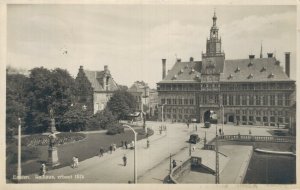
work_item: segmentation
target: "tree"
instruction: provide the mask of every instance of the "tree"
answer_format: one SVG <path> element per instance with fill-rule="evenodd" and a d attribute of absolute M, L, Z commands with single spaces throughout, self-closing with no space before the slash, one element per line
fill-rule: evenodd
<path fill-rule="evenodd" d="M 107 108 L 115 115 L 118 120 L 122 119 L 126 119 L 128 115 L 134 112 L 136 108 L 137 104 L 137 102 L 133 95 L 126 91 L 116 91 L 110 99 L 107 104 Z"/>
<path fill-rule="evenodd" d="M 88 112 L 85 111 L 82 106 L 78 104 L 71 107 L 70 108 L 63 116 L 61 121 L 61 125 L 59 126 L 59 130 L 62 131 L 71 131 L 69 130 L 76 131 L 81 131 L 86 129 L 86 126 L 90 118 Z"/>
<path fill-rule="evenodd" d="M 28 109 L 25 120 L 29 132 L 44 132 L 48 128 L 50 120 L 49 115 L 49 109 L 53 108 L 55 114 L 55 118 L 58 122 L 62 119 L 62 115 L 66 112 L 71 104 L 73 96 L 74 86 L 74 80 L 66 70 L 60 69 L 58 68 L 52 71 L 42 67 L 32 69 L 29 78 L 29 82 L 27 88 L 27 92 L 28 96 L 26 104 Z"/>
<path fill-rule="evenodd" d="M 7 74 L 6 77 L 6 128 L 6 132 L 10 134 L 6 137 L 13 136 L 11 135 L 16 134 L 19 123 L 18 118 L 22 118 L 21 119 L 22 122 L 26 112 L 26 108 L 25 104 L 26 100 L 26 95 L 25 88 L 27 84 L 28 80 L 29 79 L 25 76 L 21 74 Z"/>
<path fill-rule="evenodd" d="M 108 129 L 116 126 L 117 122 L 117 120 L 116 118 L 109 109 L 106 108 L 106 109 L 99 111 L 90 119 L 88 127 L 90 129 L 96 130 L 103 129 Z"/>

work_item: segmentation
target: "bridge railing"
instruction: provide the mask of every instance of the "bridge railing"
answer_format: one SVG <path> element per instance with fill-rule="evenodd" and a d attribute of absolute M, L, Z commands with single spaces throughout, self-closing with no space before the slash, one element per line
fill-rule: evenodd
<path fill-rule="evenodd" d="M 181 170 L 185 170 L 188 166 L 189 168 L 191 164 L 191 158 L 189 158 L 189 159 L 185 161 L 181 164 L 174 168 L 172 170 L 169 176 L 169 178 L 171 183 L 176 183 L 174 184 L 178 183 L 176 179 L 174 178 L 178 178 L 180 174 L 183 171 Z"/>
<path fill-rule="evenodd" d="M 241 141 L 248 141 L 265 142 L 283 142 L 294 143 L 296 142 L 296 138 L 295 137 L 287 136 L 282 137 L 278 136 L 263 136 L 245 135 L 224 135 L 217 138 L 220 140 L 224 140 Z"/>

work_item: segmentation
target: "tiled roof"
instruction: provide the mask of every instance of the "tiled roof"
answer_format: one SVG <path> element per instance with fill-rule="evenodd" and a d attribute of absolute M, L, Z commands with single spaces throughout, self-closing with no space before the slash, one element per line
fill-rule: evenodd
<path fill-rule="evenodd" d="M 201 62 L 199 61 L 194 61 L 192 62 L 176 62 L 175 64 L 169 72 L 168 72 L 166 77 L 160 82 L 158 83 L 163 83 L 168 82 L 166 83 L 173 82 L 186 82 L 199 81 L 201 77 Z"/>
<path fill-rule="evenodd" d="M 256 59 L 252 59 L 250 62 L 250 59 L 225 60 L 224 70 L 222 74 L 221 72 L 220 78 L 220 82 L 249 82 L 272 81 L 288 81 L 290 80 L 278 63 L 275 58 L 258 58 Z"/>
<path fill-rule="evenodd" d="M 102 80 L 101 82 L 98 78 L 97 80 L 97 73 L 99 76 L 103 75 L 103 73 L 102 75 L 103 71 L 94 71 L 84 70 L 85 75 L 88 79 L 92 86 L 95 92 L 96 91 L 100 91 L 104 90 L 102 84 Z M 104 76 L 100 77 L 103 78 L 103 77 Z"/>
<path fill-rule="evenodd" d="M 105 76 L 105 72 L 103 71 L 95 71 L 83 70 L 85 74 L 85 75 L 91 84 L 95 92 L 96 91 L 103 91 L 105 90 L 103 86 L 103 77 Z M 109 90 L 112 91 L 118 90 L 118 86 L 115 82 L 111 76 L 111 80 L 109 80 Z"/>

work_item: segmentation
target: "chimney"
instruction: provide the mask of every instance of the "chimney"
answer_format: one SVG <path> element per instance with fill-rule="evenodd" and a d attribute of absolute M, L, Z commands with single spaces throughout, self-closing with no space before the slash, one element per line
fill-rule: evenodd
<path fill-rule="evenodd" d="M 290 52 L 286 52 L 285 55 L 285 71 L 288 77 L 290 77 Z"/>
<path fill-rule="evenodd" d="M 190 57 L 190 62 L 193 62 L 194 60 L 194 58 L 192 57 Z"/>
<path fill-rule="evenodd" d="M 166 59 L 162 59 L 162 78 L 163 80 L 166 76 Z"/>
<path fill-rule="evenodd" d="M 267 53 L 267 57 L 270 58 L 274 57 L 273 56 L 273 53 Z"/>
<path fill-rule="evenodd" d="M 83 70 L 83 66 L 79 66 L 81 67 L 78 69 Z"/>
<path fill-rule="evenodd" d="M 108 66 L 106 65 L 104 65 L 104 71 L 107 71 L 108 70 Z"/>
<path fill-rule="evenodd" d="M 255 55 L 249 55 L 249 59 L 254 59 L 255 57 Z"/>

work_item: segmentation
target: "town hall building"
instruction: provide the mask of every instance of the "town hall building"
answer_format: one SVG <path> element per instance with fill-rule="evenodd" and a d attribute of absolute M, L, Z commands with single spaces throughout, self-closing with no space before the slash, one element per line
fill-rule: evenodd
<path fill-rule="evenodd" d="M 216 23 L 217 19 L 215 12 L 213 18 L 213 24 L 210 30 L 210 35 L 206 43 L 206 52 L 202 54 L 202 61 L 196 61 L 191 57 L 189 61 L 185 62 L 178 59 L 172 68 L 166 74 L 166 59 L 162 59 L 163 75 L 163 80 L 157 83 L 157 89 L 160 107 L 159 112 L 160 119 L 167 121 L 180 122 L 196 121 L 201 122 L 210 121 L 211 112 L 219 115 L 218 122 L 249 125 L 260 125 L 273 126 L 289 123 L 291 118 L 291 107 L 295 102 L 295 86 L 295 82 L 289 78 L 290 72 L 290 53 L 285 53 L 285 73 L 279 62 L 272 53 L 268 53 L 267 57 L 263 57 L 262 50 L 259 59 L 252 55 L 245 59 L 225 60 L 225 54 L 222 50 L 222 44 L 221 39 L 218 33 L 219 30 Z"/>

